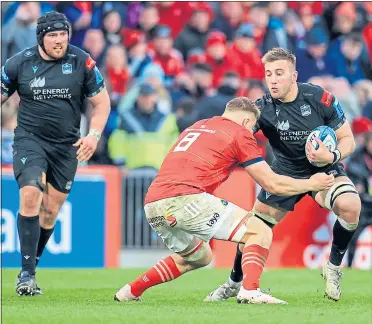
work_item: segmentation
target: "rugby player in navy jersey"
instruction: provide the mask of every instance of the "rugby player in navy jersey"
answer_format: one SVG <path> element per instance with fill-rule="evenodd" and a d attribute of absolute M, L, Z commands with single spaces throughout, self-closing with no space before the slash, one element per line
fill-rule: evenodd
<path fill-rule="evenodd" d="M 262 61 L 265 67 L 265 78 L 269 91 L 261 98 L 257 102 L 261 109 L 261 114 L 255 129 L 261 129 L 269 141 L 275 156 L 272 166 L 274 172 L 283 175 L 289 175 L 295 178 L 307 178 L 317 172 L 326 172 L 335 176 L 335 184 L 329 190 L 285 197 L 269 193 L 262 189 L 258 196 L 253 208 L 256 217 L 260 218 L 271 228 L 285 216 L 289 211 L 293 211 L 295 204 L 308 194 L 322 207 L 333 211 L 338 217 L 333 228 L 333 239 L 329 261 L 323 266 L 322 275 L 326 282 L 325 295 L 330 299 L 336 301 L 340 299 L 341 292 L 340 283 L 341 276 L 340 265 L 358 224 L 361 207 L 360 199 L 354 185 L 347 176 L 343 167 L 339 161 L 347 157 L 354 151 L 355 145 L 353 134 L 338 100 L 330 93 L 318 86 L 311 84 L 297 82 L 296 57 L 286 50 L 279 48 L 274 48 L 264 55 Z M 259 282 L 269 251 L 257 246 L 257 251 L 248 258 L 242 258 L 241 246 L 238 247 L 233 269 L 227 282 L 208 295 L 205 301 L 219 301 L 238 296 L 240 288 L 250 291 L 258 290 Z M 310 144 L 306 144 L 306 140 L 311 131 L 315 128 L 323 125 L 329 126 L 335 131 L 338 141 L 338 147 L 334 152 L 330 152 L 321 141 L 317 139 L 319 146 L 317 150 Z M 261 298 L 242 301 L 250 303 L 267 303 L 264 293 Z M 244 280 L 245 286 L 241 284 L 243 276 L 242 267 L 251 267 L 245 271 L 250 277 L 250 281 Z M 328 164 L 321 168 L 313 166 L 308 160 L 318 163 Z"/>
<path fill-rule="evenodd" d="M 70 26 L 65 15 L 57 12 L 49 12 L 37 20 L 37 45 L 26 49 L 9 58 L 2 67 L 1 80 L 1 103 L 5 102 L 16 91 L 20 98 L 18 117 L 13 146 L 13 162 L 14 174 L 19 186 L 20 204 L 17 222 L 21 249 L 22 267 L 17 279 L 16 289 L 17 295 L 29 295 L 42 294 L 35 281 L 35 269 L 39 259 L 53 231 L 57 215 L 72 187 L 78 163 L 88 161 L 95 151 L 110 112 L 110 101 L 101 73 L 95 65 L 95 61 L 84 51 L 69 44 Z M 85 97 L 93 105 L 89 134 L 84 137 L 80 136 L 81 111 Z"/>

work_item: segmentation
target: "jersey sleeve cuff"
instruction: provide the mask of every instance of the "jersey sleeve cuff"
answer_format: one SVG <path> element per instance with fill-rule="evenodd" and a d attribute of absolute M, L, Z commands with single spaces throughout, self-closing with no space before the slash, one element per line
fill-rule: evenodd
<path fill-rule="evenodd" d="M 100 93 L 104 88 L 105 87 L 104 84 L 100 86 L 97 90 L 90 94 L 86 95 L 86 97 L 89 97 L 87 98 L 93 97 Z"/>
<path fill-rule="evenodd" d="M 253 159 L 242 163 L 241 166 L 246 167 L 250 165 L 254 164 L 258 162 L 264 161 L 265 160 L 261 157 L 258 157 Z"/>
<path fill-rule="evenodd" d="M 327 125 L 330 127 L 335 131 L 339 129 L 345 122 L 346 121 L 346 117 L 344 115 L 343 117 L 335 126 L 331 125 Z"/>

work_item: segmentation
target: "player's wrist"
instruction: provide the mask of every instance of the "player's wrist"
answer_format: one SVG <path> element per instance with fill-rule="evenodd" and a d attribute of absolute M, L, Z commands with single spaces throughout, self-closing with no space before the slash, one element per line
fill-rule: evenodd
<path fill-rule="evenodd" d="M 98 141 L 99 141 L 101 137 L 101 133 L 96 129 L 90 129 L 88 135 L 88 136 L 92 136 Z"/>
<path fill-rule="evenodd" d="M 331 163 L 334 164 L 338 163 L 341 159 L 341 153 L 337 148 L 336 150 L 332 152 L 333 158 Z"/>

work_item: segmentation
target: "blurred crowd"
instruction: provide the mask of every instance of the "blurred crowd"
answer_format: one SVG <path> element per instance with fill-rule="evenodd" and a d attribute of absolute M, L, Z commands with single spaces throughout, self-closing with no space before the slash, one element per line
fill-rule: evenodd
<path fill-rule="evenodd" d="M 208 118 L 221 114 L 227 101 L 240 94 L 257 100 L 266 91 L 264 83 L 264 71 L 261 61 L 262 54 L 274 47 L 282 47 L 296 54 L 300 82 L 310 82 L 321 86 L 335 95 L 340 101 L 360 146 L 365 145 L 365 133 L 371 132 L 372 106 L 372 2 L 155 2 L 50 2 L 9 2 L 2 6 L 2 64 L 11 56 L 25 48 L 36 44 L 36 21 L 39 16 L 51 10 L 63 12 L 70 21 L 72 28 L 71 44 L 88 51 L 102 72 L 111 98 L 112 111 L 98 149 L 90 164 L 112 164 L 122 167 L 124 171 L 142 168 L 158 169 L 166 153 L 181 131 L 199 119 Z M 13 129 L 16 125 L 17 99 L 15 95 L 2 110 L 2 162 L 11 164 L 12 158 L 11 149 Z M 83 107 L 82 134 L 86 133 L 91 107 L 87 104 Z M 257 135 L 263 154 L 270 152 L 262 135 Z"/>

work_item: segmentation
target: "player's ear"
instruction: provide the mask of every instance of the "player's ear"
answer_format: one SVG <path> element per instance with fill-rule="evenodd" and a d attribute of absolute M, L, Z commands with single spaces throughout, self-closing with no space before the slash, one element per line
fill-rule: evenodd
<path fill-rule="evenodd" d="M 295 70 L 292 74 L 292 83 L 293 83 L 297 82 L 298 74 L 297 70 L 296 72 Z"/>

